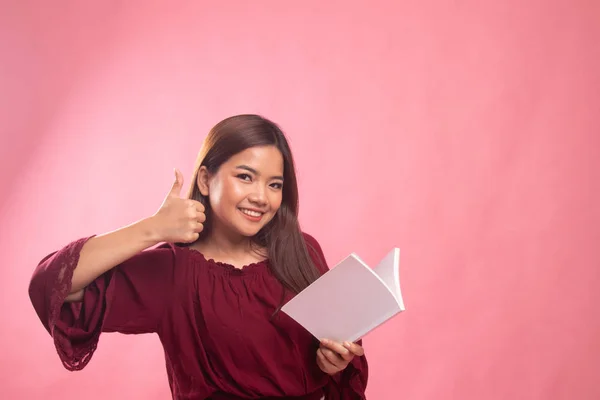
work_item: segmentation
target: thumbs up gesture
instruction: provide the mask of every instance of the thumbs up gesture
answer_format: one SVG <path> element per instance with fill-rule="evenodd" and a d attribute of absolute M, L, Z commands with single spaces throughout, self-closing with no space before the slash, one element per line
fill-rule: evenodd
<path fill-rule="evenodd" d="M 195 200 L 181 198 L 180 194 L 183 184 L 183 177 L 180 171 L 175 169 L 175 180 L 170 190 L 164 200 L 160 208 L 153 217 L 160 239 L 160 241 L 173 243 L 177 242 L 182 243 L 191 243 L 197 240 L 204 227 L 205 217 L 205 209 L 202 203 Z"/>

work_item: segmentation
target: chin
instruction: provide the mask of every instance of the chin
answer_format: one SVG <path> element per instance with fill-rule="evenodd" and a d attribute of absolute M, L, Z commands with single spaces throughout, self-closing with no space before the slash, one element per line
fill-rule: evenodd
<path fill-rule="evenodd" d="M 241 236 L 246 237 L 252 237 L 256 235 L 256 234 L 260 231 L 255 229 L 251 229 L 240 227 L 235 227 L 235 231 Z"/>
<path fill-rule="evenodd" d="M 253 224 L 249 226 L 246 224 L 241 224 L 235 227 L 239 234 L 245 237 L 253 237 L 257 235 L 265 226 L 267 226 L 270 221 L 270 220 L 265 223 L 257 224 Z"/>

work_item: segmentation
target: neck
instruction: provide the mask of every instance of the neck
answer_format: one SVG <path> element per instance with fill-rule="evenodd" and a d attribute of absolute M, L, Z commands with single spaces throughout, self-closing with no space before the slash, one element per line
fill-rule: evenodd
<path fill-rule="evenodd" d="M 206 250 L 208 250 L 216 256 L 225 256 L 232 257 L 248 254 L 254 250 L 252 239 L 241 235 L 235 235 L 229 234 L 221 229 L 213 227 L 206 238 L 202 242 L 202 247 Z"/>

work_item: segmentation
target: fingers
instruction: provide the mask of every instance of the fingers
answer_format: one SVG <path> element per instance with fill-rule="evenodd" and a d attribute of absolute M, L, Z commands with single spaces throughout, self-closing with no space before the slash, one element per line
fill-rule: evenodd
<path fill-rule="evenodd" d="M 328 339 L 323 339 L 320 344 L 330 351 L 334 352 L 341 358 L 346 361 L 350 361 L 354 357 L 354 353 L 349 349 L 345 347 L 341 344 Z"/>
<path fill-rule="evenodd" d="M 175 179 L 169 192 L 169 195 L 173 196 L 180 197 L 181 190 L 183 185 L 183 176 L 181 172 L 177 169 L 174 170 L 175 175 Z"/>
<path fill-rule="evenodd" d="M 198 212 L 200 213 L 204 213 L 205 211 L 205 206 L 199 201 L 191 199 L 188 199 L 187 202 L 187 206 L 190 208 L 194 209 Z"/>
<path fill-rule="evenodd" d="M 317 351 L 317 363 L 322 371 L 328 374 L 334 374 L 346 368 L 352 359 L 356 356 L 360 356 L 364 355 L 364 351 L 361 345 L 356 343 L 344 342 L 343 344 L 327 339 L 322 339 L 320 342 L 320 346 Z"/>
<path fill-rule="evenodd" d="M 205 208 L 202 203 L 194 200 L 188 200 L 188 208 L 187 213 L 190 218 L 198 223 L 202 223 L 206 221 Z"/>
<path fill-rule="evenodd" d="M 187 234 L 184 240 L 184 242 L 188 243 L 192 243 L 199 239 L 199 233 L 197 232 L 191 232 Z"/>
<path fill-rule="evenodd" d="M 317 364 L 322 371 L 326 373 L 330 374 L 334 373 L 330 364 L 326 363 L 326 360 L 324 356 L 320 351 L 320 350 L 321 349 L 317 350 L 317 354 L 316 358 Z"/>
<path fill-rule="evenodd" d="M 360 345 L 356 343 L 344 342 L 343 346 L 350 351 L 353 355 L 358 356 L 360 357 L 364 355 L 364 348 Z"/>
<path fill-rule="evenodd" d="M 198 233 L 202 232 L 204 228 L 204 224 L 200 222 L 196 221 L 190 221 L 189 224 L 189 231 L 193 232 Z"/>
<path fill-rule="evenodd" d="M 202 215 L 205 211 L 205 206 L 200 202 L 195 200 L 191 200 L 193 204 L 192 203 L 192 207 L 194 207 L 198 213 L 202 213 Z"/>
<path fill-rule="evenodd" d="M 321 348 L 320 347 L 317 351 L 317 363 L 321 370 L 326 373 L 331 374 L 337 373 L 340 369 L 340 368 L 335 365 L 330 361 L 328 359 L 323 352 Z"/>
<path fill-rule="evenodd" d="M 348 361 L 344 359 L 337 353 L 329 349 L 321 347 L 320 349 L 322 354 L 323 354 L 327 361 L 333 365 L 338 369 L 343 369 L 347 365 Z"/>

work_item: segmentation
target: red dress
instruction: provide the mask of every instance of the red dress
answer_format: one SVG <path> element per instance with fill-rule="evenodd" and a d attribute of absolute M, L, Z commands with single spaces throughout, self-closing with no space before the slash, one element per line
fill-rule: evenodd
<path fill-rule="evenodd" d="M 167 244 L 142 252 L 99 277 L 86 288 L 82 303 L 63 303 L 71 288 L 71 278 L 82 247 L 89 238 L 82 238 L 45 257 L 37 267 L 32 277 L 29 292 L 32 303 L 40 319 L 51 336 L 63 365 L 70 370 L 81 370 L 89 362 L 96 348 L 101 332 L 142 333 L 157 333 L 164 348 L 168 378 L 173 398 L 178 400 L 295 398 L 300 399 L 364 399 L 368 373 L 366 357 L 355 357 L 345 370 L 333 377 L 322 372 L 316 362 L 317 340 L 282 311 L 271 317 L 280 303 L 283 287 L 269 271 L 267 261 L 248 265 L 241 269 L 205 258 L 199 251 Z M 321 249 L 315 239 L 305 233 L 304 238 L 315 250 L 310 253 L 316 265 L 323 265 L 322 272 L 327 269 Z"/>

